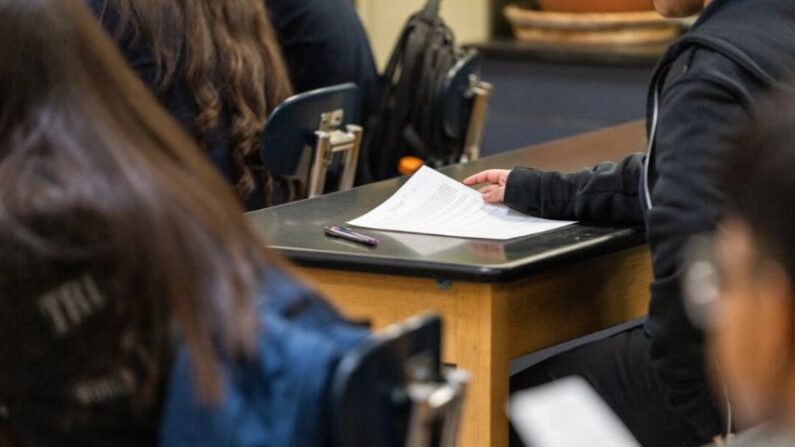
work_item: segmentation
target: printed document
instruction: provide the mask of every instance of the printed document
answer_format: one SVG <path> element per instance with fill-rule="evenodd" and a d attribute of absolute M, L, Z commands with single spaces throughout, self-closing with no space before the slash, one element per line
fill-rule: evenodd
<path fill-rule="evenodd" d="M 537 388 L 515 394 L 510 400 L 510 418 L 517 432 L 526 444 L 536 447 L 641 447 L 629 431 L 609 407 L 585 380 L 579 377 L 569 377 Z"/>
<path fill-rule="evenodd" d="M 554 221 L 531 217 L 512 210 L 503 205 L 485 203 L 480 193 L 471 188 L 428 167 L 422 167 L 392 196 L 382 204 L 363 216 L 347 222 L 351 225 L 364 228 L 465 238 L 500 240 L 506 240 L 539 233 L 570 225 L 575 222 Z"/>

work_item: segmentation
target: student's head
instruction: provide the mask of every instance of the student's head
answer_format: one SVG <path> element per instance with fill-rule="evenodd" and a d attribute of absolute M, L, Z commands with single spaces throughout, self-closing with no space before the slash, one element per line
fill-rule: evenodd
<path fill-rule="evenodd" d="M 673 18 L 686 17 L 694 15 L 700 12 L 712 0 L 654 0 L 655 9 L 662 15 L 666 17 Z"/>
<path fill-rule="evenodd" d="M 751 424 L 782 416 L 788 410 L 795 410 L 795 174 L 795 101 L 790 97 L 786 104 L 778 103 L 760 116 L 752 138 L 729 154 L 728 166 L 722 182 L 727 193 L 728 209 L 716 239 L 717 264 L 720 278 L 711 336 L 711 348 L 737 414 L 743 424 Z"/>
<path fill-rule="evenodd" d="M 247 225 L 234 195 L 194 145 L 133 73 L 80 0 L 0 0 L 0 229 L 0 310 L 13 301 L 32 300 L 73 277 L 87 274 L 98 278 L 112 297 L 120 319 L 111 329 L 151 342 L 151 350 L 162 348 L 174 326 L 189 345 L 201 389 L 211 397 L 218 395 L 215 347 L 219 344 L 235 354 L 249 348 L 256 325 L 249 307 L 258 285 L 265 256 Z"/>
<path fill-rule="evenodd" d="M 206 142 L 205 138 L 218 124 L 222 110 L 229 112 L 233 162 L 237 177 L 236 191 L 244 199 L 255 189 L 255 176 L 264 174 L 252 171 L 252 165 L 259 165 L 259 138 L 270 112 L 291 94 L 291 86 L 275 35 L 266 14 L 263 0 L 105 0 L 105 4 L 120 12 L 118 36 L 133 32 L 151 48 L 158 67 L 158 89 L 165 90 L 176 79 L 184 80 L 198 108 L 192 131 L 202 145 Z"/>

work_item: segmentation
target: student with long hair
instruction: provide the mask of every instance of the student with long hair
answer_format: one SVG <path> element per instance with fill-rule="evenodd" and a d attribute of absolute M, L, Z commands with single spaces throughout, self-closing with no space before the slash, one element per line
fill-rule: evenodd
<path fill-rule="evenodd" d="M 323 445 L 328 436 L 328 382 L 340 357 L 366 333 L 345 321 L 310 289 L 300 284 L 263 246 L 246 221 L 234 195 L 193 142 L 136 77 L 81 0 L 0 0 L 0 183 L 0 407 L 24 446 L 77 446 L 172 445 L 239 445 L 237 441 L 259 439 L 271 446 Z"/>
<path fill-rule="evenodd" d="M 260 159 L 261 135 L 269 115 L 292 91 L 285 63 L 262 0 L 86 0 L 118 44 L 129 64 L 155 93 L 165 107 L 195 138 L 214 164 L 234 187 L 248 209 L 255 209 L 289 200 L 301 194 L 294 183 L 271 174 Z"/>

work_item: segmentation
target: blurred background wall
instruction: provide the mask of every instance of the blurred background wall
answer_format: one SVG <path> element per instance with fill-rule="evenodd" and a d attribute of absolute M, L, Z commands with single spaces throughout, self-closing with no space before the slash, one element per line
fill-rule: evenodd
<path fill-rule="evenodd" d="M 363 21 L 370 35 L 372 45 L 380 67 L 383 68 L 393 47 L 398 34 L 411 14 L 422 8 L 427 0 L 357 0 L 357 6 Z M 474 42 L 486 40 L 489 36 L 491 17 L 491 0 L 442 0 L 442 16 L 453 29 L 459 42 Z"/>

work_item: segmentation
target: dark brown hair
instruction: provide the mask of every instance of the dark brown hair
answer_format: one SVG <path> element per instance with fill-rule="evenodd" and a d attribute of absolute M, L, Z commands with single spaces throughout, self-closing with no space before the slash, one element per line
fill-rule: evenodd
<path fill-rule="evenodd" d="M 15 259 L 28 260 L 4 275 L 26 275 L 34 266 L 42 276 L 77 263 L 100 264 L 125 324 L 153 343 L 152 350 L 165 349 L 173 322 L 189 349 L 201 393 L 212 400 L 220 397 L 218 351 L 238 356 L 252 351 L 257 325 L 251 302 L 259 287 L 267 255 L 245 220 L 232 191 L 176 122 L 163 110 L 148 90 L 128 68 L 119 53 L 80 0 L 0 0 L 0 123 L 0 256 L 11 252 Z M 151 380 L 157 380 L 156 365 L 152 365 Z"/>
<path fill-rule="evenodd" d="M 177 78 L 184 80 L 198 108 L 192 132 L 203 145 L 204 137 L 219 124 L 219 116 L 225 108 L 230 114 L 232 159 L 238 176 L 236 187 L 239 196 L 244 199 L 254 190 L 257 181 L 271 181 L 270 175 L 262 170 L 259 154 L 259 140 L 270 112 L 292 93 L 292 89 L 274 32 L 266 14 L 263 0 L 105 0 L 105 6 L 115 6 L 120 13 L 119 28 L 115 35 L 120 36 L 131 26 L 135 35 L 151 48 L 158 67 L 157 90 L 167 89 Z"/>

